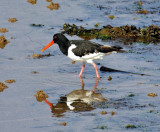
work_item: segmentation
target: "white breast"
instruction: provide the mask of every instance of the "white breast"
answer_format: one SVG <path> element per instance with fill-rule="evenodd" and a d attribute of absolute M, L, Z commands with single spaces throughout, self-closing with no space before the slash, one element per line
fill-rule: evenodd
<path fill-rule="evenodd" d="M 75 46 L 77 45 L 73 44 L 69 47 L 68 52 L 68 57 L 73 60 L 76 61 L 83 62 L 92 63 L 94 59 L 95 60 L 99 60 L 103 59 L 103 58 L 105 55 L 105 53 L 99 53 L 101 52 L 95 53 L 91 53 L 81 57 L 75 55 L 75 54 L 71 51 L 77 47 Z"/>
<path fill-rule="evenodd" d="M 76 61 L 84 62 L 84 60 L 80 57 L 75 55 L 75 54 L 71 51 L 77 47 L 75 46 L 77 45 L 73 44 L 68 48 L 68 57 L 73 60 Z"/>

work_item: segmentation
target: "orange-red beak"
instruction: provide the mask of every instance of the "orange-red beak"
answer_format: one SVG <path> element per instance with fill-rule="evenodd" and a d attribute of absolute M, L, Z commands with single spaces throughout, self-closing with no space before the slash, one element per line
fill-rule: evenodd
<path fill-rule="evenodd" d="M 41 51 L 42 52 L 48 48 L 55 43 L 54 42 L 53 39 L 49 44 L 44 47 Z"/>

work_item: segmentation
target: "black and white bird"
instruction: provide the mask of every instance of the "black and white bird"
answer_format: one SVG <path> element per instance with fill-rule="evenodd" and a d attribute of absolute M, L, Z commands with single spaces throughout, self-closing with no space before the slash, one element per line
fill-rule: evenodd
<path fill-rule="evenodd" d="M 110 54 L 113 52 L 117 52 L 121 50 L 123 48 L 116 46 L 100 45 L 100 44 L 93 42 L 85 40 L 68 40 L 63 34 L 59 33 L 58 33 L 53 36 L 53 40 L 46 46 L 40 51 L 42 52 L 48 48 L 55 43 L 57 43 L 62 53 L 67 56 L 74 61 L 82 62 L 82 68 L 80 72 L 79 77 L 81 77 L 85 67 L 85 62 L 90 63 L 94 66 L 96 73 L 97 78 L 100 78 L 100 76 L 98 72 L 96 64 L 95 65 L 94 60 L 102 60 L 105 55 Z"/>

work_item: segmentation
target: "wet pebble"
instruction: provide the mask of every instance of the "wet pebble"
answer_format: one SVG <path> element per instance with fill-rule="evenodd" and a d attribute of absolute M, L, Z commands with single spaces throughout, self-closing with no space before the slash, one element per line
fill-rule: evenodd
<path fill-rule="evenodd" d="M 155 111 L 156 110 L 152 109 L 148 112 L 151 113 Z"/>
<path fill-rule="evenodd" d="M 110 76 L 108 76 L 108 81 L 111 81 L 112 79 L 112 77 Z"/>
<path fill-rule="evenodd" d="M 128 124 L 124 127 L 126 128 L 129 129 L 127 128 L 132 128 L 132 129 L 137 127 L 134 125 Z"/>
<path fill-rule="evenodd" d="M 127 96 L 129 97 L 134 97 L 135 95 L 134 94 L 130 94 L 130 95 Z"/>
<path fill-rule="evenodd" d="M 11 57 L 9 58 L 7 59 L 9 60 L 15 60 Z"/>
<path fill-rule="evenodd" d="M 98 27 L 101 25 L 98 23 L 97 23 L 93 26 Z"/>
<path fill-rule="evenodd" d="M 31 26 L 36 27 L 43 27 L 45 25 L 41 24 L 36 24 L 32 23 L 34 24 L 30 24 Z"/>

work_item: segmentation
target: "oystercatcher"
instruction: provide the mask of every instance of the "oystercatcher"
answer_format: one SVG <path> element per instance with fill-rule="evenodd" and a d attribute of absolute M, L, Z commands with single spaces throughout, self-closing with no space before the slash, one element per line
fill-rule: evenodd
<path fill-rule="evenodd" d="M 48 48 L 55 43 L 57 43 L 62 53 L 64 54 L 74 61 L 78 61 L 83 63 L 81 64 L 83 64 L 80 72 L 79 77 L 81 77 L 85 67 L 85 62 L 90 63 L 94 66 L 96 73 L 97 78 L 100 78 L 97 68 L 96 64 L 92 61 L 95 60 L 99 60 L 103 59 L 103 58 L 106 54 L 110 54 L 111 52 L 115 52 L 120 51 L 121 47 L 115 46 L 101 45 L 97 43 L 85 40 L 71 40 L 69 41 L 63 34 L 59 33 L 58 33 L 53 36 L 53 40 L 46 46 L 40 51 L 42 52 Z"/>

